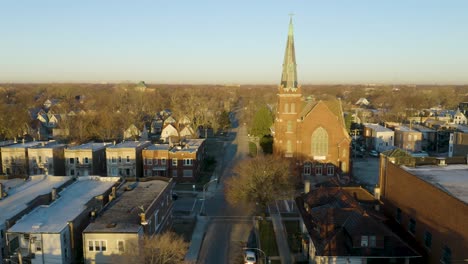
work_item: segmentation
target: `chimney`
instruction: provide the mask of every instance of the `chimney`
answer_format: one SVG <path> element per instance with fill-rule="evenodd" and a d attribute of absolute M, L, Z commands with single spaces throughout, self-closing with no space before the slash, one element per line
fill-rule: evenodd
<path fill-rule="evenodd" d="M 310 182 L 309 180 L 305 180 L 304 183 L 304 193 L 306 193 L 306 194 L 310 192 Z"/>
<path fill-rule="evenodd" d="M 12 142 L 16 144 L 17 143 L 17 139 L 18 138 L 14 137 L 14 142 Z"/>
<path fill-rule="evenodd" d="M 113 143 L 114 147 L 116 145 L 116 141 L 114 139 Z"/>
<path fill-rule="evenodd" d="M 3 199 L 3 198 L 5 195 L 3 188 L 3 184 L 1 182 L 0 184 L 0 200 Z"/>
<path fill-rule="evenodd" d="M 23 137 L 22 142 L 23 145 L 25 143 L 25 139 Z"/>
<path fill-rule="evenodd" d="M 446 158 L 444 157 L 440 157 L 436 159 L 437 166 L 442 167 L 443 167 L 447 166 L 446 162 Z"/>
<path fill-rule="evenodd" d="M 52 188 L 51 195 L 51 200 L 54 201 L 57 199 L 57 190 L 54 186 L 54 188 Z"/>
<path fill-rule="evenodd" d="M 145 213 L 140 213 L 139 215 L 140 217 L 141 225 L 146 225 L 149 223 L 146 221 L 146 217 Z"/>

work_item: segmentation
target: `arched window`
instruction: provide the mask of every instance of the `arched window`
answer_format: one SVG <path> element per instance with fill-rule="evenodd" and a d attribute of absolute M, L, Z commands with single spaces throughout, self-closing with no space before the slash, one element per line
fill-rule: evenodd
<path fill-rule="evenodd" d="M 292 132 L 292 121 L 288 121 L 287 124 L 287 132 Z"/>
<path fill-rule="evenodd" d="M 289 111 L 289 104 L 287 103 L 285 103 L 284 108 L 284 113 L 288 113 Z"/>
<path fill-rule="evenodd" d="M 312 141 L 311 148 L 312 156 L 327 156 L 328 154 L 328 134 L 327 132 L 324 128 L 320 127 L 313 132 L 312 137 Z"/>
<path fill-rule="evenodd" d="M 287 142 L 286 149 L 287 154 L 288 153 L 292 153 L 292 144 L 290 140 L 288 140 Z"/>
<path fill-rule="evenodd" d="M 295 103 L 291 103 L 291 113 L 295 113 Z"/>

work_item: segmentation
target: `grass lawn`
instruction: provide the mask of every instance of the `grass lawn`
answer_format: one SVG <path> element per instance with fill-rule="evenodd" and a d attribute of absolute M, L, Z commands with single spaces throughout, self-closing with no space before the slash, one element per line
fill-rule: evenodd
<path fill-rule="evenodd" d="M 257 155 L 257 147 L 255 143 L 254 142 L 250 142 L 248 143 L 249 145 L 249 156 L 254 157 Z"/>
<path fill-rule="evenodd" d="M 268 256 L 278 256 L 279 254 L 272 222 L 264 220 L 258 221 L 259 225 L 259 230 L 260 242 L 262 250 L 265 251 Z"/>
<path fill-rule="evenodd" d="M 288 242 L 291 252 L 295 253 L 299 253 L 301 249 L 300 234 L 301 234 L 300 229 L 300 225 L 299 221 L 283 221 L 287 234 Z"/>

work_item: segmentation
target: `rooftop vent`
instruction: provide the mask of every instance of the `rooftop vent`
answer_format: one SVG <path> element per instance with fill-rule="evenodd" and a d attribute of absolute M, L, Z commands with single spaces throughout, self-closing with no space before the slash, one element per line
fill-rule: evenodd
<path fill-rule="evenodd" d="M 443 167 L 447 166 L 446 159 L 445 157 L 440 157 L 436 159 L 436 162 L 437 166 L 442 167 Z"/>

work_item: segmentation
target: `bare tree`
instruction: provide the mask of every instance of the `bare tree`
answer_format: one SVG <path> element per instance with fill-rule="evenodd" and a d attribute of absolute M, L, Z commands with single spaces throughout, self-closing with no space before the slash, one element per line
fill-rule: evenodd
<path fill-rule="evenodd" d="M 188 249 L 189 243 L 185 242 L 182 237 L 173 232 L 164 232 L 166 233 L 159 234 L 152 237 L 145 236 L 138 246 L 139 250 L 126 251 L 124 255 L 118 257 L 125 261 L 121 263 L 131 263 L 154 264 L 173 264 L 184 263 L 184 258 Z"/>
<path fill-rule="evenodd" d="M 296 178 L 292 175 L 290 167 L 290 161 L 269 155 L 267 156 L 261 156 L 254 158 L 241 161 L 234 169 L 234 176 L 226 180 L 226 194 L 228 202 L 233 205 L 240 203 L 256 203 L 261 207 L 262 211 L 266 208 L 268 204 L 278 199 L 291 197 L 294 189 Z"/>

